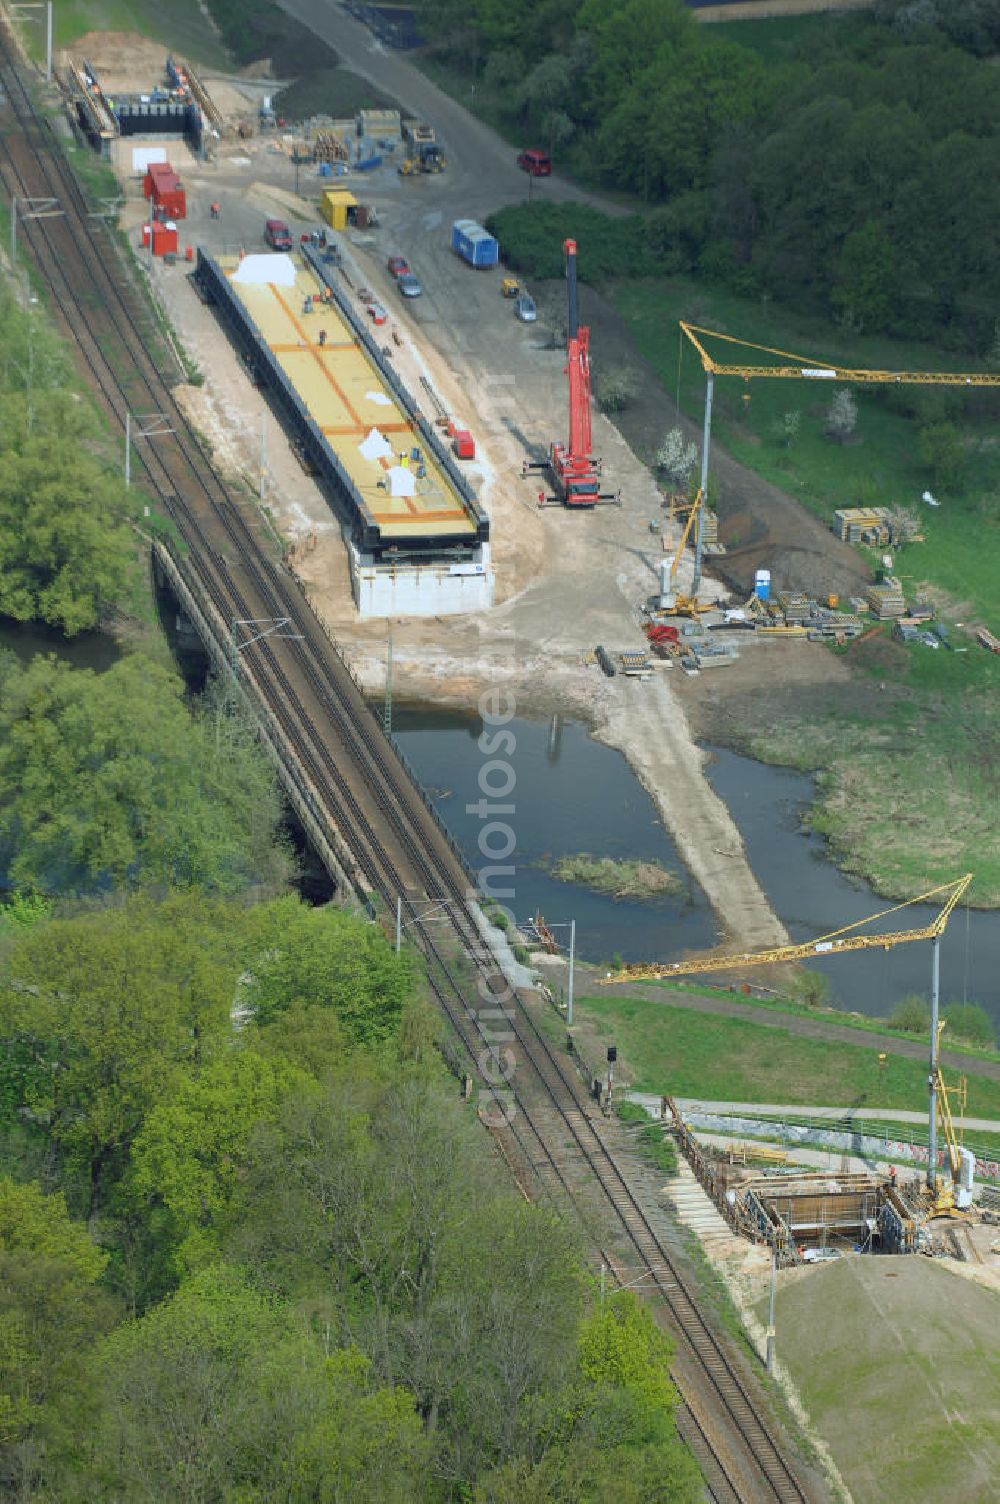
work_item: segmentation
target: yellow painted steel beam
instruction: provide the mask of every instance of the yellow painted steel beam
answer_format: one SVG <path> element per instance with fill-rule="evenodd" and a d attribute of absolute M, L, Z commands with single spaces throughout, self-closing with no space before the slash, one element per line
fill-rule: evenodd
<path fill-rule="evenodd" d="M 778 964 L 821 958 L 851 951 L 874 948 L 890 949 L 900 944 L 936 938 L 942 934 L 953 910 L 971 884 L 973 874 L 968 873 L 953 883 L 940 885 L 901 903 L 811 941 L 759 951 L 697 958 L 671 963 L 633 964 L 598 980 L 598 985 L 607 986 L 637 981 L 665 979 L 678 976 L 737 970 L 745 967 Z M 852 932 L 913 905 L 937 897 L 943 893 L 948 895 L 940 911 L 930 923 L 915 929 L 891 931 L 877 934 L 858 934 Z"/>
<path fill-rule="evenodd" d="M 679 327 L 698 352 L 704 370 L 713 375 L 731 375 L 747 380 L 765 378 L 817 380 L 861 384 L 905 384 L 977 387 L 1000 387 L 1000 373 L 970 372 L 917 372 L 843 367 L 832 363 L 757 344 L 679 321 Z M 711 356 L 698 335 L 776 356 L 792 364 L 753 365 L 723 363 Z"/>

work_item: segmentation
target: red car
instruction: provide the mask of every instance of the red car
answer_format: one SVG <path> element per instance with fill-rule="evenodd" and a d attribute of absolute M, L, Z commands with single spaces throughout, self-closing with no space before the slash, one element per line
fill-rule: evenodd
<path fill-rule="evenodd" d="M 386 310 L 379 304 L 373 302 L 367 306 L 367 312 L 372 319 L 375 325 L 380 326 L 386 324 L 388 316 Z"/>
<path fill-rule="evenodd" d="M 409 273 L 409 267 L 407 261 L 402 256 L 389 256 L 387 266 L 390 273 L 394 278 L 398 278 L 402 275 Z"/>
<path fill-rule="evenodd" d="M 517 156 L 516 163 L 521 170 L 534 177 L 545 177 L 551 175 L 552 170 L 551 161 L 548 154 L 538 149 L 530 148 L 524 150 Z"/>

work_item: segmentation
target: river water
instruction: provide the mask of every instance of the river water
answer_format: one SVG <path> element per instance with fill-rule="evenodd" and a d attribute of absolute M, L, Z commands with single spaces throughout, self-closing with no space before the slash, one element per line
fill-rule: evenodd
<path fill-rule="evenodd" d="M 518 844 L 507 861 L 514 866 L 513 896 L 501 899 L 522 923 L 540 910 L 550 926 L 576 920 L 578 955 L 594 962 L 609 961 L 617 951 L 625 959 L 651 959 L 689 947 L 710 947 L 718 933 L 705 895 L 689 876 L 651 801 L 619 753 L 592 740 L 580 725 L 517 720 L 510 723 L 517 745 L 507 759 L 516 782 L 504 802 L 514 809 L 497 817 L 510 826 Z M 478 748 L 481 720 L 434 708 L 395 705 L 392 722 L 397 740 L 476 874 L 488 863 L 478 845 L 486 820 L 467 809 L 483 799 L 479 773 L 491 759 Z M 654 861 L 683 879 L 683 891 L 645 903 L 613 899 L 552 878 L 545 867 L 553 858 L 580 853 Z M 556 939 L 568 943 L 568 929 L 555 930 Z M 499 773 L 484 775 L 500 788 Z M 485 837 L 495 848 L 499 835 Z"/>
<path fill-rule="evenodd" d="M 578 954 L 601 963 L 617 953 L 628 960 L 667 959 L 714 945 L 719 933 L 702 890 L 690 879 L 649 798 L 621 754 L 590 739 L 584 727 L 519 720 L 511 722 L 517 745 L 509 760 L 516 779 L 508 821 L 516 836 L 514 898 L 506 900 L 520 922 L 540 908 L 549 922 L 576 919 Z M 828 858 L 824 840 L 804 829 L 803 818 L 815 794 L 810 776 L 761 764 L 723 749 L 713 749 L 708 778 L 733 815 L 759 882 L 794 941 L 808 940 L 889 907 L 865 883 L 842 874 Z M 393 725 L 400 744 L 475 871 L 485 864 L 478 847 L 483 821 L 465 808 L 480 801 L 479 773 L 487 758 L 477 745 L 482 725 L 477 718 L 427 706 L 395 708 Z M 930 994 L 930 945 L 922 942 L 859 952 L 812 964 L 828 978 L 831 1002 L 872 1015 L 884 1015 L 906 993 Z M 1000 1026 L 1000 912 L 954 912 L 941 946 L 941 1000 L 981 1002 Z M 619 901 L 552 879 L 541 865 L 557 855 L 583 853 L 654 860 L 685 878 L 685 894 L 649 904 Z M 874 929 L 915 928 L 928 922 L 938 910 L 922 904 Z"/>

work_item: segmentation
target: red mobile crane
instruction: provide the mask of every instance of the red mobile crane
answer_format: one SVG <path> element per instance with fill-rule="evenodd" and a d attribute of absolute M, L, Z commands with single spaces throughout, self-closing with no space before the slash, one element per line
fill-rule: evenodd
<path fill-rule="evenodd" d="M 601 461 L 592 457 L 591 388 L 589 352 L 589 326 L 579 326 L 577 281 L 576 242 L 568 238 L 564 243 L 568 297 L 567 360 L 565 370 L 568 376 L 570 416 L 568 445 L 555 441 L 551 444 L 548 459 L 538 462 L 524 460 L 523 475 L 542 470 L 550 477 L 555 495 L 549 498 L 540 492 L 539 505 L 558 504 L 579 508 L 591 508 L 600 503 L 621 504 L 621 494 L 600 492 Z"/>

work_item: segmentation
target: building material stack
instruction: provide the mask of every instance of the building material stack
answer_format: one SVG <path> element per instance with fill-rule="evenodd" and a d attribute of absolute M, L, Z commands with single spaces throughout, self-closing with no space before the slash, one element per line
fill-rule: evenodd
<path fill-rule="evenodd" d="M 866 599 L 869 607 L 879 620 L 890 620 L 902 616 L 905 610 L 905 602 L 902 587 L 899 581 L 891 576 L 887 576 L 882 583 L 869 586 L 866 592 Z"/>
<path fill-rule="evenodd" d="M 316 132 L 312 144 L 312 150 L 313 160 L 318 163 L 326 162 L 332 164 L 340 162 L 347 163 L 349 154 L 346 142 L 332 130 L 321 130 Z"/>
<path fill-rule="evenodd" d="M 836 531 L 841 540 L 851 544 L 866 544 L 878 547 L 886 547 L 890 542 L 889 509 L 884 507 L 838 509 L 835 513 Z"/>

